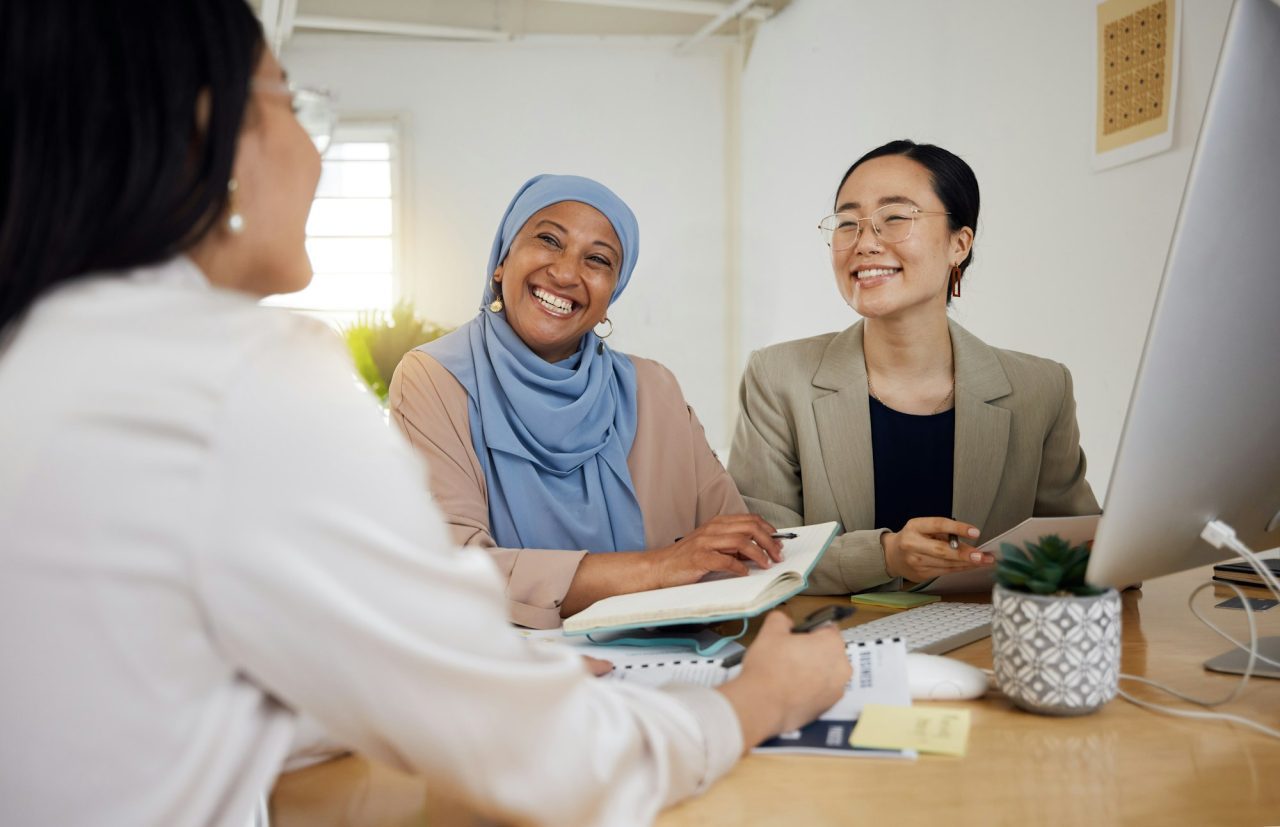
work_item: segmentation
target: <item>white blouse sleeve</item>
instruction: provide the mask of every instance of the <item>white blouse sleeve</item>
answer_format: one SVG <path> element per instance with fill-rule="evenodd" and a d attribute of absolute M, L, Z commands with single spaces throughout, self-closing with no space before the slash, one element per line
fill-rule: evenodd
<path fill-rule="evenodd" d="M 742 750 L 741 730 L 730 704 L 714 690 L 686 688 L 657 692 L 591 679 L 576 655 L 527 644 L 508 626 L 499 576 L 483 551 L 451 549 L 442 521 L 426 495 L 422 467 L 400 435 L 381 421 L 374 401 L 357 387 L 339 343 L 329 332 L 293 326 L 259 346 L 253 363 L 244 365 L 228 397 L 205 488 L 204 545 L 192 563 L 197 593 L 213 637 L 228 661 L 282 704 L 316 718 L 334 737 L 373 758 L 450 786 L 489 815 L 549 824 L 648 823 L 658 808 L 700 791 L 731 767 Z"/>

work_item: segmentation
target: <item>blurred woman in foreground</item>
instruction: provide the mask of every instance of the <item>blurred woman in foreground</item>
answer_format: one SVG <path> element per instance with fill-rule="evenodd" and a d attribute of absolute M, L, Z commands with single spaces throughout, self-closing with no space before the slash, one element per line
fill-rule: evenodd
<path fill-rule="evenodd" d="M 0 454 L 0 644 L 6 671 L 0 686 L 0 793 L 6 820 L 22 824 L 244 824 L 280 769 L 299 715 L 311 715 L 340 743 L 457 791 L 482 811 L 504 820 L 549 824 L 646 823 L 658 808 L 704 788 L 759 740 L 809 720 L 838 698 L 849 669 L 838 634 L 792 635 L 780 614 L 768 618 L 739 678 L 720 687 L 649 691 L 593 680 L 573 654 L 530 647 L 508 629 L 500 578 L 483 552 L 455 551 L 424 490 L 420 462 L 352 382 L 349 362 L 337 339 L 314 323 L 256 304 L 263 294 L 300 289 L 310 279 L 303 228 L 321 167 L 317 151 L 292 110 L 317 100 L 288 86 L 244 0 L 93 2 L 0 2 Z"/>

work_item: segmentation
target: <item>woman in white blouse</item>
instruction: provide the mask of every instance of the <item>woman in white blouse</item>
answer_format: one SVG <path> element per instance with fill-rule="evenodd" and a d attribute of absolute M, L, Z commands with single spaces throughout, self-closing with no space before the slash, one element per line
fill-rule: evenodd
<path fill-rule="evenodd" d="M 436 511 L 427 506 L 418 459 L 354 385 L 341 343 L 316 324 L 256 305 L 260 295 L 299 289 L 310 279 L 303 229 L 320 170 L 319 156 L 290 107 L 315 107 L 317 97 L 289 88 L 244 0 L 81 2 L 0 3 L 0 549 L 0 800 L 12 824 L 244 824 L 283 762 L 299 713 L 310 715 L 341 743 L 457 791 L 485 813 L 524 823 L 644 823 L 662 806 L 703 789 L 756 742 L 812 718 L 838 697 L 849 670 L 836 632 L 792 636 L 782 615 L 768 618 L 739 678 L 719 688 L 649 691 L 592 679 L 576 656 L 529 647 L 508 629 L 500 580 L 484 552 L 453 550 Z"/>

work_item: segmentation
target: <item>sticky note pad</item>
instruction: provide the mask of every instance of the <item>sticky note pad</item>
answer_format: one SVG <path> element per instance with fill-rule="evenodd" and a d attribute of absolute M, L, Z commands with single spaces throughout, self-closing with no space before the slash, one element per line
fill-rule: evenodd
<path fill-rule="evenodd" d="M 906 609 L 942 600 L 940 596 L 907 592 L 868 592 L 870 593 L 855 594 L 850 597 L 851 602 L 880 607 L 898 609 Z"/>
<path fill-rule="evenodd" d="M 913 749 L 923 753 L 934 753 L 957 756 L 965 755 L 970 725 L 970 711 L 966 709 L 951 709 L 934 707 L 903 707 L 869 704 L 862 708 L 858 721 L 850 738 L 850 746 L 883 749 Z"/>

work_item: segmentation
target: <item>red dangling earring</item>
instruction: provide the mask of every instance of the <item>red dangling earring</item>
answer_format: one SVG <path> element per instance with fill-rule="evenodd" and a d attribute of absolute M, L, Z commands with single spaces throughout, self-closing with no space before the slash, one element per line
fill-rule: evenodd
<path fill-rule="evenodd" d="M 961 281 L 963 273 L 959 265 L 954 265 L 951 270 L 950 277 L 950 295 L 957 298 L 961 296 Z"/>

